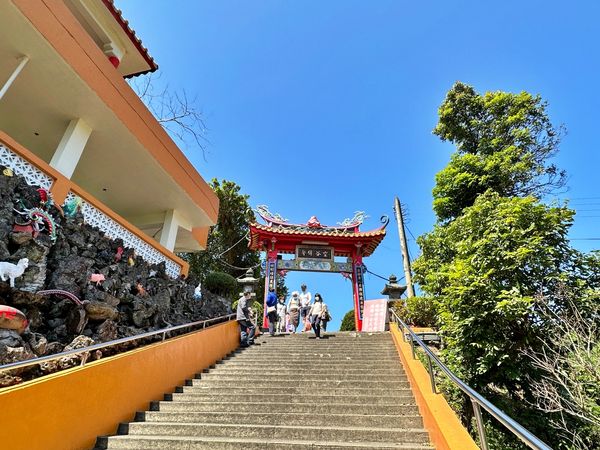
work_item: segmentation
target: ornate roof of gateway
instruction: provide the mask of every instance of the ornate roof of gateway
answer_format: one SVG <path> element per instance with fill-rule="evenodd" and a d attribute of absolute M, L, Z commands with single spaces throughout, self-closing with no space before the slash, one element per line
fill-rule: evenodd
<path fill-rule="evenodd" d="M 283 241 L 300 243 L 305 238 L 314 241 L 323 241 L 335 247 L 345 244 L 353 246 L 358 243 L 362 244 L 363 255 L 367 256 L 371 254 L 386 235 L 386 227 L 390 220 L 386 215 L 381 218 L 382 226 L 374 230 L 362 232 L 359 227 L 368 216 L 362 211 L 355 212 L 354 217 L 338 222 L 336 226 L 322 225 L 314 215 L 304 224 L 295 224 L 291 223 L 280 215 L 271 213 L 266 205 L 258 205 L 255 211 L 265 222 L 265 224 L 254 223 L 250 224 L 250 240 L 249 247 L 253 249 L 261 249 L 265 239 L 275 238 L 279 241 Z M 346 252 L 336 252 L 336 254 L 346 254 Z"/>

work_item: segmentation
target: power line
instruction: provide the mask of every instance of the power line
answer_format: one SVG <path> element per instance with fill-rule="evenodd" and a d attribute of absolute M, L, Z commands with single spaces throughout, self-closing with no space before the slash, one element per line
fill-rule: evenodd
<path fill-rule="evenodd" d="M 389 282 L 389 278 L 382 276 L 371 271 L 366 268 L 366 265 L 365 267 L 365 271 L 387 282 Z M 405 278 L 403 275 L 402 277 L 397 279 L 399 281 Z"/>

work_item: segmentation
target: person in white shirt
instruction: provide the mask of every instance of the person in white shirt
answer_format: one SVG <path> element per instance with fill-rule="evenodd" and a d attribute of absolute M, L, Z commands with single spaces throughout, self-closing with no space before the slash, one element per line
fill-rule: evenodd
<path fill-rule="evenodd" d="M 307 290 L 307 286 L 304 284 L 301 285 L 301 293 L 299 294 L 300 300 L 300 312 L 303 325 L 306 319 L 308 321 L 308 316 L 311 306 L 312 298 L 311 293 Z"/>
<path fill-rule="evenodd" d="M 323 306 L 324 304 L 321 296 L 317 293 L 315 296 L 315 301 L 310 309 L 309 314 L 309 318 L 311 325 L 317 339 L 321 338 L 320 330 L 321 332 L 321 322 L 323 311 Z"/>
<path fill-rule="evenodd" d="M 287 312 L 289 315 L 290 323 L 292 326 L 292 333 L 295 333 L 298 323 L 299 319 L 300 303 L 299 293 L 297 291 L 293 291 L 288 304 L 287 308 Z"/>

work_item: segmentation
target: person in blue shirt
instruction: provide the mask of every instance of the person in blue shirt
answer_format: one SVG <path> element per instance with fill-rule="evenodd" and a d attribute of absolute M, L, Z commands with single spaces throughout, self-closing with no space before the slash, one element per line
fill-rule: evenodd
<path fill-rule="evenodd" d="M 270 288 L 267 297 L 266 301 L 269 332 L 270 335 L 273 336 L 275 335 L 275 326 L 277 322 L 277 296 L 275 292 L 274 288 Z"/>

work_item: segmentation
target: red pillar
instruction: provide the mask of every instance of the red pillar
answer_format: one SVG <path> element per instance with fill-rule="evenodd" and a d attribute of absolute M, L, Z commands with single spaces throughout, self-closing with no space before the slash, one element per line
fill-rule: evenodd
<path fill-rule="evenodd" d="M 361 251 L 361 244 L 357 244 L 356 249 L 352 256 L 352 262 L 353 268 L 352 277 L 353 287 L 354 309 L 355 323 L 356 331 L 362 331 L 362 324 L 364 301 L 365 296 L 364 293 L 364 284 L 363 265 Z"/>
<path fill-rule="evenodd" d="M 266 300 L 269 292 L 270 288 L 273 288 L 276 293 L 277 289 L 277 260 L 278 252 L 275 245 L 276 241 L 273 237 L 270 248 L 267 252 L 267 257 L 265 275 L 265 286 L 263 302 L 263 327 L 268 327 L 268 321 Z"/>

